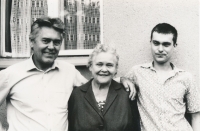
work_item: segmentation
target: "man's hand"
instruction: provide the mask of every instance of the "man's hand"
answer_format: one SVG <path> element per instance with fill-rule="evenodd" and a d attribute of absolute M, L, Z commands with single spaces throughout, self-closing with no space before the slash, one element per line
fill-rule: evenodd
<path fill-rule="evenodd" d="M 126 90 L 127 91 L 131 90 L 130 91 L 129 98 L 132 100 L 134 100 L 136 95 L 136 89 L 134 83 L 133 83 L 128 79 L 124 77 L 120 77 L 120 83 L 122 83 Z"/>
<path fill-rule="evenodd" d="M 193 131 L 200 131 L 200 112 L 196 112 L 198 113 L 194 113 L 190 114 L 192 115 L 192 120 L 191 120 Z"/>
<path fill-rule="evenodd" d="M 0 124 L 0 131 L 6 131 L 5 127 L 4 129 L 3 127 L 1 121 Z"/>

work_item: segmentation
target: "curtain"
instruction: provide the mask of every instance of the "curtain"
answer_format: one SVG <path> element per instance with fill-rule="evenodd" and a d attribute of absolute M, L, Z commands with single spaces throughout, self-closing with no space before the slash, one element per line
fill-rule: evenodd
<path fill-rule="evenodd" d="M 12 57 L 29 57 L 31 53 L 30 49 L 29 40 L 29 36 L 31 29 L 31 25 L 36 19 L 47 15 L 48 13 L 48 11 L 47 0 L 12 0 L 12 4 L 10 22 L 11 40 Z"/>

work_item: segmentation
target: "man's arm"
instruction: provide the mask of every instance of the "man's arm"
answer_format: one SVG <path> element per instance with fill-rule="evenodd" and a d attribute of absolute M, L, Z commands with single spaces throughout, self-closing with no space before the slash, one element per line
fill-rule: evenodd
<path fill-rule="evenodd" d="M 129 98 L 131 98 L 131 100 L 134 100 L 137 92 L 136 88 L 138 88 L 138 85 L 135 73 L 136 67 L 134 66 L 122 77 L 120 77 L 113 79 L 120 83 L 122 83 L 126 90 L 127 91 L 131 90 L 130 91 Z"/>
<path fill-rule="evenodd" d="M 75 74 L 74 87 L 82 86 L 80 85 L 82 85 L 86 83 L 87 82 L 89 81 L 83 76 L 82 76 L 80 72 L 76 69 L 75 73 L 77 74 Z"/>
<path fill-rule="evenodd" d="M 7 88 L 8 80 L 8 74 L 5 70 L 1 70 L 3 71 L 0 71 L 0 107 L 2 105 L 6 98 L 10 90 L 11 89 Z"/>
<path fill-rule="evenodd" d="M 130 90 L 129 98 L 132 100 L 134 100 L 137 92 L 136 93 L 136 88 L 133 82 L 130 80 L 124 77 L 118 77 L 113 80 L 117 81 L 118 83 L 122 83 L 123 85 L 127 92 L 128 91 Z"/>
<path fill-rule="evenodd" d="M 0 71 L 0 107 L 2 105 L 6 98 L 9 92 L 9 89 L 7 88 L 8 78 L 8 74 L 5 70 L 1 70 L 3 71 Z M 1 120 L 0 123 L 0 131 L 6 131 L 7 129 L 3 127 L 2 122 Z"/>
<path fill-rule="evenodd" d="M 200 131 L 200 112 L 196 112 L 198 113 L 192 113 L 191 116 L 192 120 L 191 118 L 191 122 L 193 130 L 194 131 Z"/>
<path fill-rule="evenodd" d="M 186 71 L 188 79 L 185 80 L 186 85 L 187 87 L 187 91 L 185 96 L 187 105 L 187 112 L 191 114 L 191 124 L 194 131 L 200 131 L 200 94 L 199 90 L 200 91 L 198 87 L 197 87 L 193 77 L 191 73 L 187 72 Z"/>
<path fill-rule="evenodd" d="M 3 127 L 1 121 L 0 123 L 0 131 L 6 131 L 6 128 Z"/>

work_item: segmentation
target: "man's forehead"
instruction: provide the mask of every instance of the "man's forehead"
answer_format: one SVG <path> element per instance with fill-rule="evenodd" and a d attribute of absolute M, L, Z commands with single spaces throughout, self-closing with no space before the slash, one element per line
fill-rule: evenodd
<path fill-rule="evenodd" d="M 152 40 L 153 40 L 161 42 L 173 42 L 173 34 L 171 33 L 164 34 L 164 33 L 153 32 Z"/>
<path fill-rule="evenodd" d="M 38 33 L 38 36 L 44 38 L 49 38 L 54 37 L 58 39 L 63 39 L 61 37 L 61 33 L 53 28 L 49 27 L 41 27 Z"/>

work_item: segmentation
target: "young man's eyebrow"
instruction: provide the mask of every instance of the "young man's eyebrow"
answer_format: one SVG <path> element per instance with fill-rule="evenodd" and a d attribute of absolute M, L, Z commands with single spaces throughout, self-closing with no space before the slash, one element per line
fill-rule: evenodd
<path fill-rule="evenodd" d="M 161 43 L 167 45 L 165 44 L 170 45 L 172 44 L 169 42 L 165 42 Z"/>
<path fill-rule="evenodd" d="M 154 42 L 160 43 L 160 42 L 156 40 L 151 40 Z"/>

